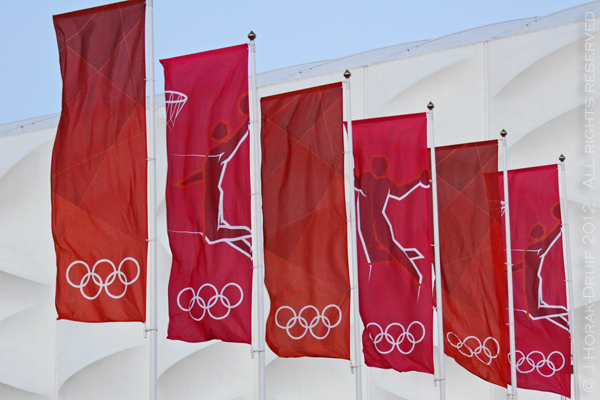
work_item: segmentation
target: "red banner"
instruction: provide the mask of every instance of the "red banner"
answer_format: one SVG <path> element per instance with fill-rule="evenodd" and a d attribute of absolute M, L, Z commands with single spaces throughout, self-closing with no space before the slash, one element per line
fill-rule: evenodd
<path fill-rule="evenodd" d="M 248 45 L 237 46 L 164 60 L 166 101 L 168 170 L 166 196 L 168 233 L 173 260 L 169 285 L 169 316 L 168 339 L 199 342 L 215 339 L 231 342 L 251 343 L 252 270 L 248 111 Z"/>
<path fill-rule="evenodd" d="M 344 161 L 341 83 L 328 85 L 268 97 L 261 99 L 262 119 L 262 184 L 265 254 L 265 283 L 270 296 L 271 306 L 266 328 L 266 340 L 270 347 L 278 356 L 287 357 L 313 356 L 350 359 L 350 293 L 348 269 L 346 214 L 344 191 Z"/>
<path fill-rule="evenodd" d="M 431 274 L 432 266 L 431 195 L 430 188 L 427 143 L 427 119 L 425 113 L 401 116 L 353 121 L 353 141 L 355 164 L 355 189 L 357 217 L 360 311 L 363 322 L 366 328 L 363 333 L 363 352 L 368 366 L 406 371 L 434 372 L 432 326 L 433 322 Z"/>
<path fill-rule="evenodd" d="M 56 306 L 59 318 L 86 322 L 145 321 L 147 234 L 147 192 L 144 35 L 145 1 L 129 1 L 53 16 L 57 36 L 63 85 L 62 112 L 53 150 L 51 172 L 52 228 L 57 258 Z"/>
<path fill-rule="evenodd" d="M 518 387 L 556 393 L 567 397 L 571 397 L 571 353 L 562 244 L 560 200 L 558 184 L 558 169 L 556 165 L 508 171 L 509 184 L 514 301 L 515 317 L 517 381 Z"/>
<path fill-rule="evenodd" d="M 498 183 L 498 144 L 496 140 L 436 148 L 442 284 L 443 308 L 445 343 L 445 353 L 469 371 L 487 381 L 506 388 L 508 382 L 507 337 L 506 323 L 507 319 L 507 282 L 502 237 L 500 187 Z"/>

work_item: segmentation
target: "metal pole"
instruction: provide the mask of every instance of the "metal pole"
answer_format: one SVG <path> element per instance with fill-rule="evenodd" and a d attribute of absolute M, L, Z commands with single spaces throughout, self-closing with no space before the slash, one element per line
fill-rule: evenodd
<path fill-rule="evenodd" d="M 149 173 L 148 177 L 149 195 L 148 201 L 149 223 L 149 257 L 148 269 L 150 281 L 149 296 L 150 307 L 148 319 L 149 324 L 149 328 L 144 328 L 150 333 L 150 400 L 157 400 L 157 247 L 156 200 L 156 140 L 155 117 L 155 82 L 154 59 L 154 41 L 153 18 L 153 0 L 147 0 L 148 24 L 148 59 L 149 75 L 148 79 L 149 83 L 149 105 L 148 144 L 148 161 Z"/>
<path fill-rule="evenodd" d="M 502 137 L 504 173 L 503 175 L 504 195 L 505 217 L 505 223 L 507 271 L 508 297 L 509 325 L 510 357 L 511 389 L 508 394 L 514 399 L 518 399 L 517 388 L 516 360 L 515 339 L 514 310 L 513 291 L 512 261 L 510 215 L 509 204 L 508 170 L 507 165 L 507 147 L 506 138 L 507 132 L 503 129 L 500 133 Z"/>
<path fill-rule="evenodd" d="M 434 253 L 435 270 L 436 280 L 436 306 L 438 326 L 438 331 L 439 373 L 438 378 L 434 378 L 436 382 L 440 382 L 440 400 L 446 400 L 445 379 L 445 366 L 443 320 L 442 290 L 441 269 L 439 238 L 439 224 L 438 205 L 437 182 L 437 173 L 435 149 L 435 142 L 433 118 L 433 113 L 434 105 L 431 101 L 427 106 L 428 110 L 427 114 L 428 122 L 428 131 L 430 139 L 431 157 L 431 176 L 432 200 Z"/>
<path fill-rule="evenodd" d="M 352 303 L 354 311 L 354 363 L 351 370 L 355 373 L 356 387 L 356 400 L 362 400 L 362 387 L 361 360 L 362 356 L 361 341 L 361 322 L 359 308 L 358 266 L 357 255 L 356 218 L 354 190 L 354 176 L 353 172 L 354 168 L 352 132 L 351 103 L 351 93 L 350 80 L 351 74 L 347 69 L 344 73 L 346 94 L 347 136 L 347 148 L 345 152 L 345 159 L 346 179 L 348 179 L 348 198 L 350 215 L 348 221 L 348 228 L 350 232 L 350 250 L 351 256 L 349 261 L 352 272 Z"/>
<path fill-rule="evenodd" d="M 147 80 L 149 81 L 149 105 L 148 144 L 148 180 L 149 192 L 148 201 L 149 223 L 149 240 L 148 269 L 150 281 L 149 296 L 150 307 L 148 319 L 149 327 L 144 329 L 150 334 L 150 400 L 157 400 L 157 248 L 156 201 L 156 144 L 155 115 L 155 83 L 154 60 L 154 41 L 153 18 L 153 0 L 147 0 L 148 26 L 148 66 L 149 76 Z"/>
<path fill-rule="evenodd" d="M 257 331 L 258 349 L 252 349 L 252 354 L 258 353 L 258 400 L 266 400 L 265 355 L 265 332 L 264 309 L 264 262 L 262 210 L 261 183 L 260 177 L 261 173 L 261 152 L 260 129 L 258 118 L 258 110 L 259 106 L 256 79 L 255 41 L 256 35 L 252 30 L 248 35 L 250 41 L 251 63 L 251 83 L 252 87 L 251 106 L 250 108 L 252 113 L 251 122 L 251 134 L 252 142 L 254 147 L 253 152 L 254 173 L 252 177 L 253 183 L 254 219 L 255 225 L 252 229 L 252 239 L 255 246 L 253 255 L 254 267 L 256 274 L 257 302 L 258 326 Z"/>
<path fill-rule="evenodd" d="M 565 156 L 561 154 L 559 158 L 560 162 L 562 190 L 561 189 L 562 221 L 562 230 L 565 240 L 566 269 L 567 274 L 566 279 L 567 283 L 568 303 L 568 312 L 571 340 L 571 346 L 573 365 L 573 391 L 575 400 L 580 400 L 579 387 L 578 362 L 576 338 L 577 338 L 575 330 L 574 300 L 573 293 L 573 278 L 571 262 L 570 241 L 570 236 L 568 227 L 567 182 L 566 184 Z"/>

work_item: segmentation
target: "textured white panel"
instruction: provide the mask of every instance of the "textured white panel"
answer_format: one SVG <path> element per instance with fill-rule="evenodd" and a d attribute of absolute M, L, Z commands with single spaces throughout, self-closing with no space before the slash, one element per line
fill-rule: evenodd
<path fill-rule="evenodd" d="M 583 103 L 583 86 L 580 82 L 583 76 L 578 73 L 583 59 L 583 39 L 578 39 L 544 56 L 533 63 L 529 64 L 529 60 L 525 60 L 529 65 L 502 87 L 496 95 L 490 99 L 490 126 L 491 132 L 495 133 L 504 128 L 509 132 L 509 145 L 534 129 L 561 114 Z M 502 70 L 503 63 L 511 61 L 506 60 L 494 62 L 490 61 L 490 70 L 498 69 Z M 494 46 L 490 45 L 490 55 L 494 54 Z"/>
<path fill-rule="evenodd" d="M 196 399 L 201 400 L 232 400 L 238 398 L 251 398 L 254 382 L 253 362 L 250 358 L 247 345 L 216 342 L 190 355 L 183 359 L 163 373 L 159 380 L 159 397 L 163 399 L 178 400 Z"/>
<path fill-rule="evenodd" d="M 21 390 L 11 386 L 5 385 L 0 383 L 0 399 L 21 400 L 48 400 L 51 398 L 49 397 Z"/>
<path fill-rule="evenodd" d="M 45 284 L 53 285 L 55 280 L 55 258 L 51 230 L 50 186 L 49 177 L 49 166 L 52 146 L 52 142 L 47 142 L 39 147 L 35 147 L 24 157 L 10 168 L 0 179 L 0 227 L 0 271 Z M 4 148 L 5 140 L 17 137 L 0 138 L 0 148 Z M 26 133 L 24 140 L 29 141 L 30 137 Z"/>
<path fill-rule="evenodd" d="M 427 104 L 431 101 L 435 104 L 434 110 L 435 116 L 434 121 L 435 129 L 436 145 L 453 144 L 462 141 L 476 141 L 485 139 L 483 97 L 483 71 L 481 53 L 481 46 L 468 49 L 473 55 L 458 62 L 447 65 L 430 73 L 401 92 L 388 103 L 381 111 L 381 115 L 392 115 L 421 112 L 425 112 Z M 420 57 L 425 59 L 431 57 L 427 55 Z M 451 51 L 458 51 L 465 52 L 465 49 Z M 458 103 L 462 107 L 455 107 Z"/>
<path fill-rule="evenodd" d="M 148 371 L 147 367 L 148 353 L 147 347 L 142 346 L 119 352 L 114 353 L 80 370 L 62 385 L 59 394 L 60 400 L 138 400 L 148 398 Z"/>
<path fill-rule="evenodd" d="M 406 398 L 398 396 L 383 389 L 377 386 L 373 386 L 370 388 L 371 398 L 371 399 L 376 400 L 407 400 Z"/>
<path fill-rule="evenodd" d="M 46 294 L 43 302 L 11 316 L 0 322 L 0 383 L 6 384 L 22 390 L 45 396 L 51 396 L 54 389 L 54 380 L 55 358 L 54 349 L 55 337 L 53 305 L 53 294 L 51 290 L 45 290 Z"/>
<path fill-rule="evenodd" d="M 49 141 L 53 141 L 56 131 L 56 126 L 52 128 L 39 131 L 28 132 L 23 134 L 0 137 L 0 178 L 15 164 L 22 158 L 34 150 L 41 145 Z"/>
<path fill-rule="evenodd" d="M 595 180 L 595 190 L 583 185 L 592 155 L 583 151 L 584 115 L 583 68 L 583 17 L 589 9 L 600 15 L 600 1 L 545 17 L 524 19 L 477 28 L 432 40 L 402 44 L 333 60 L 313 62 L 259 75 L 259 95 L 264 96 L 340 81 L 345 68 L 352 72 L 352 113 L 354 119 L 423 112 L 429 100 L 435 103 L 436 144 L 440 145 L 497 138 L 502 127 L 508 130 L 510 168 L 556 163 L 560 153 L 567 155 L 568 203 L 574 272 L 576 319 L 580 343 L 596 339 L 583 331 L 599 318 L 589 313 L 600 308 L 600 289 L 592 285 L 600 258 L 600 244 L 584 246 L 584 225 L 600 208 L 600 180 Z M 57 115 L 0 125 L 0 398 L 23 400 L 55 399 L 56 391 L 60 400 L 143 399 L 148 397 L 148 346 L 140 323 L 86 324 L 55 320 L 54 300 L 55 262 L 50 226 L 50 160 Z M 249 345 L 214 342 L 195 344 L 167 340 L 168 310 L 167 291 L 171 262 L 166 225 L 164 194 L 167 167 L 164 105 L 157 108 L 157 203 L 158 233 L 159 399 L 254 400 L 256 361 L 251 359 Z M 354 399 L 354 380 L 348 361 L 315 358 L 281 359 L 267 348 L 267 392 L 270 400 Z M 364 368 L 365 400 L 433 400 L 439 397 L 431 375 Z M 505 400 L 506 390 L 478 379 L 446 357 L 448 399 Z M 600 371 L 597 354 L 596 358 L 580 360 L 582 379 L 595 378 L 590 368 Z M 556 395 L 520 390 L 520 400 L 554 400 Z M 585 210 L 583 204 L 596 202 L 595 213 Z M 582 400 L 596 399 L 594 392 L 583 393 Z M 584 268 L 593 257 L 596 269 Z M 600 226 L 595 218 L 595 241 Z M 268 295 L 265 308 L 268 314 Z"/>
<path fill-rule="evenodd" d="M 37 304 L 48 301 L 48 295 L 53 296 L 54 294 L 53 288 L 48 286 L 31 281 L 12 275 L 0 271 L 0 321 Z"/>
<path fill-rule="evenodd" d="M 494 97 L 510 82 L 519 74 L 548 55 L 576 41 L 584 36 L 584 31 L 581 24 L 575 23 L 550 29 L 493 41 L 488 42 L 490 67 L 489 84 L 490 96 Z M 577 62 L 581 60 L 569 60 Z"/>
<path fill-rule="evenodd" d="M 60 362 L 57 381 L 61 385 L 83 368 L 111 355 L 130 348 L 142 346 L 146 343 L 143 338 L 143 325 L 139 323 L 106 323 L 102 324 L 80 323 L 61 319 L 58 323 L 59 340 L 58 345 L 58 355 Z"/>
<path fill-rule="evenodd" d="M 346 400 L 354 398 L 354 376 L 350 374 L 350 363 L 346 360 L 327 359 L 323 358 L 314 359 L 304 357 L 302 358 L 279 358 L 270 363 L 266 372 L 268 397 L 275 399 L 295 400 L 314 399 Z"/>
<path fill-rule="evenodd" d="M 392 104 L 394 100 L 402 96 L 405 91 L 421 82 L 430 78 L 434 74 L 443 79 L 445 69 L 464 60 L 474 57 L 478 53 L 477 46 L 468 47 L 439 53 L 434 53 L 381 64 L 374 65 L 369 67 L 369 86 L 368 105 L 369 117 L 375 117 L 391 115 L 398 113 Z M 408 110 L 402 112 L 424 112 L 429 101 L 433 101 L 437 106 L 438 101 L 434 98 L 429 98 L 425 103 L 419 102 L 408 105 Z M 438 94 L 429 92 L 428 95 Z M 472 76 L 470 79 L 476 80 Z M 424 92 L 423 97 L 427 96 Z M 460 82 L 451 82 L 455 84 Z"/>

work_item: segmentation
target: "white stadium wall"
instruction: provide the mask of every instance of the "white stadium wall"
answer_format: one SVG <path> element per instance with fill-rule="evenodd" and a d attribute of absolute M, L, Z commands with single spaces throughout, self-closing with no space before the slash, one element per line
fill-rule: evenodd
<path fill-rule="evenodd" d="M 581 382 L 595 382 L 598 387 L 588 392 L 582 390 L 582 399 L 597 399 L 600 393 L 600 353 L 599 328 L 583 329 L 600 318 L 600 287 L 593 287 L 595 272 L 584 268 L 585 256 L 600 261 L 600 244 L 584 245 L 584 237 L 594 226 L 600 242 L 600 179 L 593 180 L 595 190 L 583 184 L 594 172 L 589 166 L 595 154 L 585 153 L 585 99 L 598 97 L 595 92 L 584 92 L 585 40 L 584 16 L 590 11 L 600 16 L 600 4 L 595 2 L 541 18 L 519 20 L 483 27 L 433 40 L 393 46 L 340 59 L 287 68 L 258 75 L 259 95 L 264 96 L 339 81 L 346 67 L 352 71 L 352 116 L 357 119 L 425 111 L 428 101 L 434 102 L 436 145 L 443 145 L 497 138 L 501 129 L 508 130 L 509 169 L 555 163 L 562 152 L 566 158 L 576 314 L 575 325 L 578 331 Z M 50 222 L 50 161 L 58 115 L 0 125 L 0 399 L 29 400 L 56 399 L 66 400 L 143 399 L 148 397 L 149 344 L 140 323 L 87 324 L 56 320 L 54 305 L 55 259 Z M 255 361 L 250 358 L 250 346 L 217 342 L 194 344 L 165 340 L 168 321 L 167 290 L 171 259 L 166 230 L 164 191 L 166 178 L 165 113 L 163 98 L 157 110 L 158 227 L 159 399 L 251 400 L 255 398 Z M 316 358 L 283 359 L 267 351 L 267 398 L 274 400 L 346 400 L 354 398 L 354 379 L 348 361 Z M 364 383 L 365 400 L 433 400 L 439 397 L 431 375 L 365 368 Z M 446 357 L 448 399 L 506 399 L 506 390 L 478 379 Z M 557 395 L 519 390 L 519 399 L 559 399 Z M 596 202 L 596 220 L 582 206 Z"/>

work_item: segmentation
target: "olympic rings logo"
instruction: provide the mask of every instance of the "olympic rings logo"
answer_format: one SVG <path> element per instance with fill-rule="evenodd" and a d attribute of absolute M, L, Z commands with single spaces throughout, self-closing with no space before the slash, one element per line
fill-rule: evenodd
<path fill-rule="evenodd" d="M 94 300 L 99 296 L 104 289 L 109 296 L 114 299 L 122 298 L 127 293 L 127 287 L 138 280 L 140 273 L 140 267 L 138 261 L 132 257 L 128 257 L 123 259 L 117 268 L 113 262 L 107 259 L 101 259 L 95 263 L 91 270 L 89 266 L 86 262 L 80 260 L 72 262 L 68 267 L 66 273 L 67 282 L 73 287 L 79 289 L 83 297 L 89 300 Z M 80 280 L 79 284 L 73 283 L 70 277 L 70 270 L 78 264 L 83 265 L 87 271 Z M 132 261 L 136 266 L 137 270 L 136 276 L 132 280 L 128 280 L 127 276 L 122 270 L 123 265 L 128 261 Z M 104 282 L 102 278 L 96 271 L 97 267 L 103 263 L 107 263 L 112 267 L 113 271 L 107 276 Z M 124 286 L 123 292 L 115 295 L 109 291 L 109 286 L 113 284 L 117 278 Z M 87 295 L 83 290 L 91 281 L 98 286 L 98 290 L 96 294 L 92 296 Z"/>
<path fill-rule="evenodd" d="M 330 304 L 324 308 L 322 313 L 313 305 L 304 306 L 297 315 L 294 309 L 288 306 L 283 306 L 278 309 L 275 315 L 275 322 L 278 327 L 286 330 L 288 335 L 295 340 L 303 338 L 308 331 L 315 339 L 321 340 L 327 337 L 331 329 L 339 325 L 342 319 L 342 313 L 340 308 L 334 304 Z M 293 315 L 285 324 L 280 324 L 279 319 L 279 313 L 283 310 L 290 310 Z M 332 322 L 329 317 L 325 315 L 328 309 L 337 310 L 338 318 L 336 322 L 332 324 Z M 318 326 L 321 321 L 326 329 L 326 333 L 320 337 L 313 329 Z M 295 336 L 290 330 L 297 324 L 305 330 L 300 336 Z M 317 314 L 309 321 L 303 317 L 303 313 L 307 310 L 312 310 Z"/>
<path fill-rule="evenodd" d="M 483 343 L 475 336 L 469 336 L 462 341 L 460 339 L 457 335 L 450 331 L 447 335 L 448 342 L 454 347 L 458 349 L 460 353 L 470 358 L 474 356 L 486 365 L 490 365 L 493 359 L 498 357 L 500 350 L 500 346 L 498 342 L 495 338 L 491 337 L 486 338 Z M 493 342 L 496 348 L 495 353 L 488 345 L 489 342 Z M 452 334 L 454 341 L 450 339 Z"/>
<path fill-rule="evenodd" d="M 565 365 L 565 358 L 563 354 L 558 351 L 555 351 L 549 354 L 547 358 L 541 351 L 532 351 L 526 357 L 523 352 L 516 350 L 516 359 L 517 357 L 516 367 L 519 372 L 525 374 L 532 373 L 535 369 L 541 375 L 548 378 L 554 375 L 558 371 L 562 369 Z M 552 372 L 547 374 L 542 371 L 545 366 Z M 540 360 L 536 361 L 536 355 L 539 355 Z M 554 357 L 554 362 L 552 359 L 555 354 L 561 359 Z M 510 353 L 509 355 L 509 363 L 510 361 Z M 556 366 L 560 363 L 560 367 Z"/>
<path fill-rule="evenodd" d="M 370 323 L 367 325 L 367 329 L 371 326 L 376 326 L 380 332 L 374 338 L 371 336 L 371 332 L 369 330 L 369 335 L 377 351 L 382 354 L 389 354 L 396 348 L 401 354 L 410 354 L 414 349 L 417 343 L 421 342 L 424 339 L 426 330 L 423 324 L 418 321 L 413 321 L 406 330 L 403 325 L 399 323 L 392 323 L 388 325 L 384 331 L 380 325 L 376 323 Z M 384 351 L 379 348 L 378 344 L 384 340 L 392 347 Z M 401 331 L 396 338 L 388 331 L 395 327 L 399 327 L 400 331 Z M 411 333 L 411 329 L 414 325 L 418 327 L 419 325 L 421 331 L 420 336 Z M 405 341 L 410 344 L 410 350 L 404 351 L 401 346 Z"/>
<path fill-rule="evenodd" d="M 177 303 L 180 309 L 189 313 L 190 317 L 196 321 L 201 321 L 208 312 L 209 316 L 215 320 L 222 320 L 229 316 L 232 309 L 239 306 L 243 300 L 243 291 L 241 287 L 235 283 L 227 283 L 219 292 L 215 286 L 206 282 L 196 291 L 190 287 L 185 288 L 179 292 L 177 299 Z M 239 291 L 239 299 L 234 305 L 224 293 L 228 287 L 236 287 Z M 217 303 L 218 301 L 227 311 L 222 315 L 215 315 L 211 310 Z M 187 306 L 183 306 L 181 303 L 181 296 L 187 292 L 191 292 L 191 297 Z M 207 302 L 202 296 L 202 292 L 205 288 L 211 290 L 212 294 Z M 199 317 L 194 316 L 193 311 L 196 305 L 203 311 Z"/>

